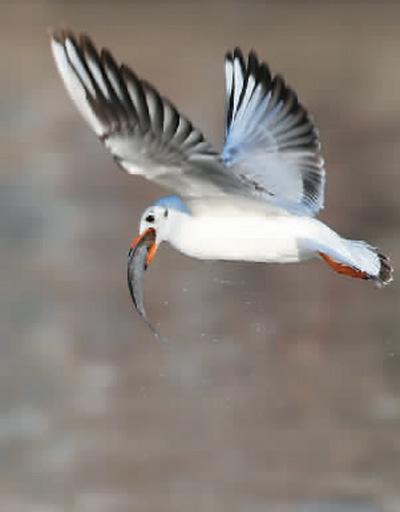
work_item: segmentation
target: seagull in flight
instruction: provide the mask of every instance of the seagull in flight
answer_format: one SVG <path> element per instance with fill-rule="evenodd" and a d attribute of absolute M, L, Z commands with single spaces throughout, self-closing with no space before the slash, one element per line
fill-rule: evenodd
<path fill-rule="evenodd" d="M 112 155 L 118 165 L 129 174 L 140 175 L 171 190 L 174 194 L 157 200 L 144 211 L 140 220 L 139 234 L 132 243 L 132 249 L 152 233 L 146 264 L 150 264 L 161 242 L 169 242 L 174 248 L 188 256 L 209 260 L 291 263 L 316 258 L 321 260 L 339 274 L 371 281 L 380 287 L 392 281 L 392 270 L 388 258 L 367 242 L 345 239 L 315 217 L 324 205 L 325 172 L 318 133 L 311 118 L 293 90 L 285 82 L 281 75 L 273 75 L 267 64 L 259 60 L 255 52 L 251 51 L 246 58 L 239 48 L 227 53 L 225 59 L 226 104 L 225 142 L 222 151 L 216 150 L 199 129 L 153 86 L 124 64 L 119 64 L 107 49 L 98 50 L 87 35 L 75 35 L 69 30 L 59 30 L 51 34 L 52 51 L 59 72 L 68 93 L 83 117 Z"/>

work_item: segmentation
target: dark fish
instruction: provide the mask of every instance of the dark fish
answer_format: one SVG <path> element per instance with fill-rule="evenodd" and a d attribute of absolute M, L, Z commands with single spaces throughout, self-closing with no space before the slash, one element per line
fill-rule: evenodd
<path fill-rule="evenodd" d="M 134 247 L 131 248 L 128 254 L 128 258 L 127 277 L 130 294 L 134 305 L 139 314 L 145 321 L 155 335 L 159 336 L 157 332 L 148 319 L 144 307 L 144 274 L 147 268 L 146 260 L 149 251 L 155 242 L 156 236 L 154 229 L 149 229 L 143 236 Z"/>

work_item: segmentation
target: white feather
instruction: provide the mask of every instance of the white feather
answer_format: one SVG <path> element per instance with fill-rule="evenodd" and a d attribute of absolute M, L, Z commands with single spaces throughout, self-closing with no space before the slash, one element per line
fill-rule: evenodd
<path fill-rule="evenodd" d="M 92 109 L 87 99 L 87 94 L 80 80 L 71 66 L 67 57 L 66 52 L 62 44 L 53 39 L 51 44 L 53 54 L 59 73 L 71 98 L 83 117 L 89 124 L 98 136 L 103 135 L 106 131 L 106 129 L 95 114 Z"/>
<path fill-rule="evenodd" d="M 225 72 L 226 90 L 226 94 L 227 98 L 229 98 L 232 92 L 233 82 L 233 67 L 232 62 L 230 58 L 225 59 Z"/>
<path fill-rule="evenodd" d="M 86 55 L 86 60 L 91 73 L 97 85 L 106 99 L 109 100 L 110 98 L 106 82 L 105 81 L 102 73 L 98 66 L 98 64 L 89 57 L 91 56 Z"/>
<path fill-rule="evenodd" d="M 125 101 L 124 95 L 120 85 L 118 81 L 110 69 L 106 66 L 105 67 L 105 71 L 108 79 L 112 87 L 112 88 L 121 102 L 124 103 Z"/>
<path fill-rule="evenodd" d="M 238 106 L 240 97 L 243 87 L 243 80 L 244 82 L 243 75 L 241 65 L 239 59 L 235 58 L 233 63 L 234 75 L 234 87 L 233 110 L 233 116 L 236 116 Z"/>
<path fill-rule="evenodd" d="M 83 64 L 80 56 L 77 52 L 76 48 L 70 39 L 66 39 L 65 44 L 65 48 L 67 55 L 69 61 L 71 66 L 75 71 L 75 72 L 83 83 L 85 87 L 88 91 L 91 96 L 95 98 L 95 90 L 93 86 L 90 78 Z"/>
<path fill-rule="evenodd" d="M 250 76 L 248 79 L 241 104 L 239 109 L 236 114 L 235 121 L 236 123 L 245 122 L 244 118 L 252 114 L 251 109 L 249 112 L 248 109 L 249 105 L 249 101 L 254 90 L 255 84 L 254 76 Z"/>

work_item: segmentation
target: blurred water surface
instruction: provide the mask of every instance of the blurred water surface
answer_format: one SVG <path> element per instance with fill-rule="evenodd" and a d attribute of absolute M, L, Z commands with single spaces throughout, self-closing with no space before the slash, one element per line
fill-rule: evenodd
<path fill-rule="evenodd" d="M 203 511 L 394 512 L 400 510 L 400 392 L 399 288 L 397 283 L 380 292 L 367 283 L 336 276 L 318 261 L 296 266 L 233 264 L 194 261 L 163 247 L 146 279 L 147 309 L 169 341 L 157 343 L 132 309 L 125 281 L 127 248 L 143 209 L 165 191 L 119 171 L 67 99 L 50 57 L 46 28 L 64 25 L 88 32 L 173 100 L 217 144 L 221 144 L 223 129 L 223 57 L 225 50 L 238 44 L 246 50 L 253 48 L 293 85 L 316 119 L 321 132 L 328 173 L 327 206 L 321 217 L 345 236 L 364 238 L 385 249 L 399 267 L 400 109 L 400 5 L 392 2 L 319 3 L 313 2 L 240 3 L 3 1 L 1 5 L 0 57 L 1 162 L 0 175 L 0 333 L 0 508 L 9 512 L 78 510 L 82 512 Z"/>

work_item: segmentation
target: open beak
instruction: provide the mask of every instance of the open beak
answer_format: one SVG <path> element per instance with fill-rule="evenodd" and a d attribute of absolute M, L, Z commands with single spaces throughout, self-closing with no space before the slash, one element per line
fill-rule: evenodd
<path fill-rule="evenodd" d="M 156 233 L 154 228 L 148 228 L 139 235 L 133 239 L 130 245 L 130 254 L 144 239 L 149 238 L 154 240 L 148 247 L 146 259 L 146 268 L 152 261 L 157 251 L 158 247 L 156 240 Z"/>

